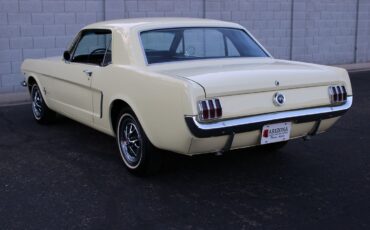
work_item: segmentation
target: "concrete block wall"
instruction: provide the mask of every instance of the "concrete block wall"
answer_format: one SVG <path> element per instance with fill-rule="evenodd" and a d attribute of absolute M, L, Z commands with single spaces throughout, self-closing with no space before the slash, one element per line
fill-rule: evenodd
<path fill-rule="evenodd" d="M 339 1 L 327 0 L 296 0 L 294 4 L 293 19 L 293 24 L 292 59 L 296 60 L 307 61 L 318 63 L 335 64 L 349 63 L 354 62 L 355 52 L 355 47 L 357 7 L 356 1 L 352 0 L 343 0 Z"/>
<path fill-rule="evenodd" d="M 208 0 L 205 5 L 206 9 L 204 15 L 208 18 L 218 19 L 236 22 L 246 27 L 268 50 L 273 56 L 284 59 L 290 59 L 291 19 L 291 0 L 281 0 L 277 1 L 267 0 L 233 0 L 229 1 L 217 0 Z"/>
<path fill-rule="evenodd" d="M 147 17 L 195 17 L 204 18 L 204 0 L 106 0 L 105 9 L 106 15 L 106 19 L 130 18 Z"/>
<path fill-rule="evenodd" d="M 366 1 L 362 0 L 359 2 L 358 11 L 358 15 L 357 36 L 356 57 L 356 62 L 361 63 L 370 61 L 370 0 Z"/>
<path fill-rule="evenodd" d="M 20 72 L 20 66 L 23 60 L 27 58 L 41 58 L 51 56 L 61 55 L 76 32 L 85 25 L 94 22 L 104 20 L 104 0 L 0 0 L 0 93 L 7 93 L 25 90 L 19 85 L 23 78 Z"/>
<path fill-rule="evenodd" d="M 0 0 L 0 94 L 25 90 L 19 86 L 22 76 L 19 70 L 22 61 L 26 58 L 38 58 L 61 55 L 73 37 L 83 26 L 97 21 L 121 18 L 178 16 L 187 17 L 211 18 L 237 22 L 245 26 L 276 58 L 289 59 L 325 64 L 341 64 L 370 61 L 370 0 L 364 0 L 200 0 Z"/>

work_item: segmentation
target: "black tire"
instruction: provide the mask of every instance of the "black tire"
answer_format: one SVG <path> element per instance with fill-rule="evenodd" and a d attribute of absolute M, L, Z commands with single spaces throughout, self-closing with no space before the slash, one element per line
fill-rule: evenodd
<path fill-rule="evenodd" d="M 288 143 L 288 141 L 281 141 L 283 142 L 278 142 L 265 145 L 260 146 L 265 150 L 269 151 L 270 152 L 275 152 L 285 147 Z"/>
<path fill-rule="evenodd" d="M 55 120 L 56 114 L 55 112 L 49 109 L 44 100 L 42 96 L 42 94 L 37 84 L 33 84 L 31 87 L 31 92 L 32 108 L 33 116 L 36 121 L 41 124 L 46 124 L 50 123 Z"/>
<path fill-rule="evenodd" d="M 117 142 L 121 157 L 127 169 L 132 173 L 139 175 L 146 175 L 153 174 L 159 171 L 161 167 L 162 159 L 161 152 L 151 144 L 137 118 L 131 109 L 127 108 L 121 110 L 118 116 L 116 127 L 116 136 Z"/>

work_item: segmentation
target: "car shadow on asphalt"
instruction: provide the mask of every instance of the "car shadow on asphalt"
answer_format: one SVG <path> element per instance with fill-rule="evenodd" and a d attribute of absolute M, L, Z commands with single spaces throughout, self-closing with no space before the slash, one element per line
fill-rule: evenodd
<path fill-rule="evenodd" d="M 219 156 L 214 153 L 203 154 L 192 156 L 188 156 L 162 150 L 163 162 L 161 170 L 153 176 L 156 177 L 168 174 L 180 174 L 191 171 L 194 173 L 198 172 L 203 174 L 207 173 L 227 171 L 251 170 L 252 171 L 258 168 L 276 165 L 284 158 L 284 149 L 275 151 L 268 151 L 262 146 L 234 150 L 226 152 Z M 59 115 L 56 121 L 52 126 L 56 129 L 63 128 L 67 136 L 69 131 L 70 140 L 72 143 L 77 133 L 84 138 L 75 143 L 76 151 L 81 151 L 80 146 L 85 147 L 89 155 L 94 155 L 97 160 L 102 159 L 116 161 L 121 164 L 123 170 L 125 170 L 124 165 L 121 161 L 115 139 L 74 121 L 66 117 Z"/>

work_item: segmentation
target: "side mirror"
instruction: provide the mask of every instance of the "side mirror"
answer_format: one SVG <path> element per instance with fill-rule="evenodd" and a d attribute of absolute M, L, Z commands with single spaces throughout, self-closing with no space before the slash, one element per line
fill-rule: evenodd
<path fill-rule="evenodd" d="M 64 60 L 66 61 L 70 61 L 71 56 L 69 51 L 64 51 L 63 56 Z"/>

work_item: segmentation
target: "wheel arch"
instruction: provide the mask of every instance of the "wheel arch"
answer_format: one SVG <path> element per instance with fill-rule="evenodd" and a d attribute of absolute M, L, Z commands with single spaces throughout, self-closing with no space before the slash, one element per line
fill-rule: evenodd
<path fill-rule="evenodd" d="M 140 112 L 138 108 L 135 107 L 135 104 L 128 99 L 116 98 L 110 103 L 109 113 L 109 117 L 111 128 L 113 132 L 112 132 L 115 137 L 116 133 L 116 127 L 118 120 L 118 116 L 120 112 L 123 108 L 128 108 L 132 110 L 134 117 L 136 117 L 145 134 L 149 140 L 153 145 L 157 147 L 154 139 L 151 132 L 150 132 L 149 128 L 145 122 L 144 118 L 142 117 Z"/>
<path fill-rule="evenodd" d="M 115 99 L 110 103 L 109 114 L 110 124 L 114 135 L 116 135 L 116 126 L 119 118 L 118 117 L 118 116 L 120 112 L 123 108 L 129 108 L 132 110 L 133 110 L 132 108 L 125 100 L 121 99 Z"/>
<path fill-rule="evenodd" d="M 40 89 L 40 91 L 46 105 L 49 106 L 49 102 L 48 99 L 45 94 L 44 90 L 42 90 L 43 88 L 43 86 L 40 80 L 37 76 L 38 75 L 34 73 L 30 73 L 26 75 L 26 77 L 27 87 L 30 94 L 31 94 L 32 86 L 35 84 L 37 84 Z"/>
<path fill-rule="evenodd" d="M 28 73 L 26 76 L 26 81 L 29 92 L 31 92 L 32 86 L 33 84 L 37 84 L 41 89 L 43 87 L 36 73 Z M 42 94 L 44 97 L 43 91 Z"/>
<path fill-rule="evenodd" d="M 36 77 L 30 76 L 29 76 L 27 80 L 27 84 L 28 90 L 31 94 L 32 87 L 34 84 L 38 84 L 39 85 L 35 78 Z"/>

